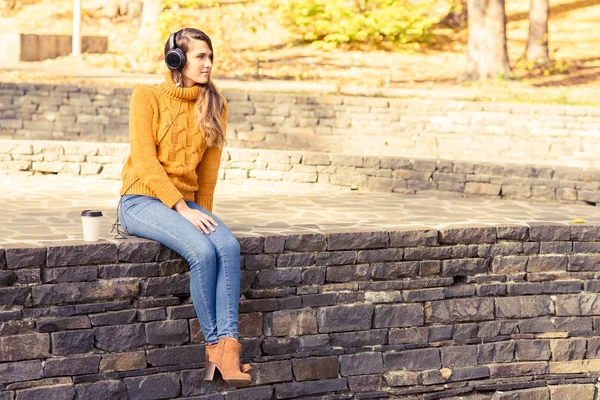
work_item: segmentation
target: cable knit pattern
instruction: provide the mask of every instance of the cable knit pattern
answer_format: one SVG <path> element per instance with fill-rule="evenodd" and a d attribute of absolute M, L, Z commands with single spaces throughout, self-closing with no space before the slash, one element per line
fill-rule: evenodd
<path fill-rule="evenodd" d="M 135 88 L 131 97 L 130 120 L 130 154 L 122 170 L 123 185 L 120 194 L 137 194 L 155 197 L 159 199 L 170 208 L 182 198 L 188 201 L 194 201 L 209 211 L 212 211 L 213 199 L 220 163 L 222 149 L 215 146 L 207 148 L 203 132 L 195 123 L 194 103 L 199 94 L 199 85 L 188 88 L 177 87 L 171 78 L 171 74 L 167 71 L 165 83 L 155 86 L 142 85 Z M 228 112 L 227 101 L 223 99 L 225 106 L 223 112 L 224 128 L 226 129 Z"/>

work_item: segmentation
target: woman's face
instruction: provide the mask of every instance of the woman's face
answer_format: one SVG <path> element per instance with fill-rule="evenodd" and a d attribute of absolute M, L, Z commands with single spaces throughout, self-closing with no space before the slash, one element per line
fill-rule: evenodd
<path fill-rule="evenodd" d="M 189 43 L 188 50 L 186 54 L 187 62 L 182 72 L 185 87 L 190 87 L 196 84 L 206 84 L 209 79 L 212 66 L 212 53 L 207 43 L 201 40 L 196 40 L 192 39 Z"/>

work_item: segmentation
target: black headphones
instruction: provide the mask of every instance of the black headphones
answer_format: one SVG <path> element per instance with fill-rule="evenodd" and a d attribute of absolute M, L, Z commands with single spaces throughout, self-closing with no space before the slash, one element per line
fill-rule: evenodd
<path fill-rule="evenodd" d="M 169 50 L 167 52 L 165 56 L 165 61 L 169 69 L 173 71 L 181 71 L 185 66 L 187 61 L 185 52 L 176 46 L 176 35 L 183 31 L 180 30 L 170 35 L 168 43 Z"/>

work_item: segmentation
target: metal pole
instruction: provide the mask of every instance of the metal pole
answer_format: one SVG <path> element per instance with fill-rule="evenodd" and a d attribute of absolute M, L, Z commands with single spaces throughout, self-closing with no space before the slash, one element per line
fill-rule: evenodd
<path fill-rule="evenodd" d="M 73 56 L 81 56 L 81 0 L 73 0 L 73 22 L 72 45 L 72 52 Z"/>

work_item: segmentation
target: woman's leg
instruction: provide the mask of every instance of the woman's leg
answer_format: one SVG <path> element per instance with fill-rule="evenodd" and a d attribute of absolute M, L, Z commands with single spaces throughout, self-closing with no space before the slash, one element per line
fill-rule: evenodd
<path fill-rule="evenodd" d="M 190 290 L 193 303 L 207 343 L 216 343 L 219 338 L 217 305 L 216 304 L 218 270 L 216 250 L 211 239 L 174 210 L 167 207 L 158 199 L 146 196 L 134 195 L 123 196 L 120 206 L 120 217 L 122 225 L 129 234 L 158 241 L 181 255 L 188 262 L 190 270 Z M 237 269 L 239 270 L 239 254 Z"/>
<path fill-rule="evenodd" d="M 216 289 L 216 321 L 218 338 L 229 337 L 238 339 L 238 314 L 240 294 L 240 246 L 238 241 L 222 221 L 212 214 L 197 204 L 192 202 L 187 202 L 188 206 L 199 210 L 209 215 L 216 221 L 218 225 L 213 232 L 206 236 L 213 244 L 216 250 L 217 266 Z"/>

